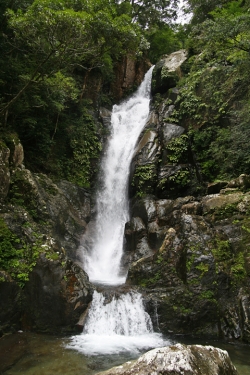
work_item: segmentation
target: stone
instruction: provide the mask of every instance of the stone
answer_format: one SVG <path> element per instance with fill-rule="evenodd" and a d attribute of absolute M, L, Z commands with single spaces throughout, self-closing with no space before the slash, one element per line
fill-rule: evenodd
<path fill-rule="evenodd" d="M 25 315 L 25 320 L 26 326 L 22 327 L 25 329 L 29 328 L 38 332 L 47 332 L 51 333 L 66 332 L 74 332 L 77 324 L 81 316 L 88 307 L 89 303 L 92 299 L 93 290 L 92 286 L 89 282 L 87 274 L 77 265 L 71 261 L 66 261 L 64 266 L 60 260 L 54 261 L 42 255 L 37 262 L 29 277 L 29 281 L 26 284 L 23 293 L 24 302 L 23 311 Z"/>
<path fill-rule="evenodd" d="M 102 122 L 105 128 L 109 129 L 110 127 L 111 122 L 111 118 L 112 112 L 107 109 L 103 107 L 101 107 L 99 113 L 102 120 Z"/>
<path fill-rule="evenodd" d="M 228 195 L 214 194 L 206 196 L 201 200 L 201 202 L 203 206 L 204 213 L 207 213 L 212 211 L 215 209 L 222 208 L 226 206 L 226 205 L 239 203 L 242 199 L 243 198 L 243 194 L 242 192 L 239 192 L 231 194 Z"/>
<path fill-rule="evenodd" d="M 0 337 L 6 332 L 12 331 L 16 331 L 20 326 L 20 320 L 22 311 L 21 306 L 21 298 L 22 290 L 14 280 L 4 271 L 0 271 L 0 279 L 1 277 L 0 286 L 0 299 L 1 303 L 0 314 Z"/>
<path fill-rule="evenodd" d="M 22 164 L 24 160 L 24 152 L 22 144 L 19 142 L 15 142 L 13 139 L 13 145 L 14 143 L 12 154 L 11 152 L 10 162 L 12 166 L 12 167 L 16 168 L 22 165 Z"/>
<path fill-rule="evenodd" d="M 217 181 L 219 182 L 210 183 L 208 184 L 207 189 L 207 193 L 208 195 L 212 194 L 216 194 L 220 192 L 220 190 L 226 187 L 228 183 L 227 181 Z"/>
<path fill-rule="evenodd" d="M 156 64 L 153 72 L 152 83 L 152 91 L 153 95 L 157 93 L 165 93 L 170 89 L 175 87 L 178 81 L 182 75 L 181 69 L 181 65 L 184 63 L 187 58 L 187 50 L 182 49 L 164 57 Z"/>
<path fill-rule="evenodd" d="M 184 133 L 185 129 L 182 127 L 174 124 L 168 123 L 163 123 L 162 129 L 163 135 L 163 142 L 165 146 L 173 139 L 178 137 Z"/>
<path fill-rule="evenodd" d="M 238 296 L 240 304 L 240 311 L 242 319 L 241 318 L 242 324 L 242 337 L 244 341 L 249 342 L 250 342 L 250 297 L 246 290 L 245 292 L 243 288 L 241 288 Z"/>
<path fill-rule="evenodd" d="M 187 346 L 181 344 L 177 344 L 172 346 L 154 349 L 144 354 L 135 361 L 131 361 L 103 372 L 97 373 L 100 375 L 206 375 L 219 375 L 223 374 L 232 375 L 237 375 L 238 373 L 231 361 L 228 353 L 224 350 L 210 346 L 192 345 Z"/>
<path fill-rule="evenodd" d="M 245 174 L 241 174 L 238 178 L 235 179 L 230 181 L 227 185 L 228 188 L 239 188 L 245 190 L 249 188 L 250 186 L 250 176 Z"/>
<path fill-rule="evenodd" d="M 10 151 L 5 144 L 0 142 L 0 182 L 1 180 L 0 187 L 0 200 L 4 200 L 7 196 L 9 189 L 10 182 L 10 178 L 9 163 Z"/>

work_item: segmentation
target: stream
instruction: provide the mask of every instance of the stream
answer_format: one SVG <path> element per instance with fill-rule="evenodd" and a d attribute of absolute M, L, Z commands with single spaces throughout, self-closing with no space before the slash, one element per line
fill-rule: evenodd
<path fill-rule="evenodd" d="M 136 358 L 145 351 L 115 353 L 107 355 L 85 355 L 77 350 L 65 348 L 69 344 L 71 339 L 67 337 L 52 336 L 25 332 L 27 333 L 18 333 L 6 336 L 0 340 L 0 374 L 3 375 L 67 375 L 92 375 Z M 227 343 L 213 340 L 209 341 L 194 339 L 193 340 L 183 337 L 173 338 L 163 338 L 170 343 L 174 343 L 212 345 L 228 351 L 231 358 L 238 371 L 239 375 L 250 375 L 250 366 L 249 345 L 245 345 L 236 343 Z"/>

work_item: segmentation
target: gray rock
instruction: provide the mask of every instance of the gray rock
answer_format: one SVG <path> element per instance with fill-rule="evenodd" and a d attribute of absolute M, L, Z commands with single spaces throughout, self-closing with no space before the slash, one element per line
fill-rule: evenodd
<path fill-rule="evenodd" d="M 9 160 L 10 154 L 10 150 L 2 143 L 0 143 L 0 182 L 1 180 L 0 187 L 0 200 L 2 200 L 6 198 L 8 193 L 10 182 Z"/>
<path fill-rule="evenodd" d="M 183 127 L 174 124 L 168 123 L 163 123 L 162 129 L 163 133 L 163 142 L 165 146 L 170 140 L 171 140 L 183 134 L 185 130 Z"/>
<path fill-rule="evenodd" d="M 153 94 L 158 93 L 165 93 L 169 89 L 175 87 L 178 81 L 182 74 L 181 71 L 181 66 L 187 58 L 187 50 L 180 50 L 168 55 L 167 55 L 158 62 L 155 67 L 153 73 L 152 86 L 152 90 Z"/>
<path fill-rule="evenodd" d="M 129 362 L 104 372 L 98 373 L 100 375 L 206 375 L 219 375 L 223 374 L 232 375 L 237 375 L 238 373 L 231 361 L 227 352 L 218 348 L 210 346 L 191 345 L 189 346 L 178 344 L 177 345 L 155 349 L 148 352 L 141 356 L 138 360 Z"/>
<path fill-rule="evenodd" d="M 63 262 L 59 260 L 55 261 L 48 259 L 42 255 L 30 275 L 29 280 L 26 284 L 23 292 L 24 304 L 23 309 L 25 316 L 24 329 L 31 329 L 42 332 L 70 332 L 74 331 L 81 316 L 88 307 L 89 302 L 91 301 L 93 292 L 92 285 L 89 283 L 87 274 L 77 265 L 71 261 Z"/>

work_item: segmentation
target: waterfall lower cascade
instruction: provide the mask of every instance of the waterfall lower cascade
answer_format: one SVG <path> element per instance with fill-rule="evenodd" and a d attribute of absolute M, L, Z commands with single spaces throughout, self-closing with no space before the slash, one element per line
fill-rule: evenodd
<path fill-rule="evenodd" d="M 148 118 L 151 89 L 152 67 L 145 76 L 144 80 L 137 91 L 131 98 L 119 105 L 113 107 L 111 122 L 112 129 L 108 147 L 103 159 L 101 169 L 102 185 L 97 195 L 96 204 L 97 216 L 92 228 L 93 236 L 92 246 L 87 250 L 83 248 L 83 260 L 84 268 L 89 276 L 91 282 L 98 285 L 103 285 L 109 288 L 124 284 L 126 280 L 126 272 L 122 268 L 121 262 L 123 253 L 124 224 L 129 220 L 128 189 L 128 182 L 131 162 L 138 138 Z M 166 343 L 159 333 L 154 333 L 152 323 L 149 315 L 144 309 L 142 297 L 138 292 L 132 291 L 118 295 L 114 294 L 107 302 L 103 293 L 95 290 L 82 335 L 73 337 L 67 347 L 76 349 L 86 354 L 107 354 L 130 351 L 135 353 L 141 350 L 161 346 Z"/>

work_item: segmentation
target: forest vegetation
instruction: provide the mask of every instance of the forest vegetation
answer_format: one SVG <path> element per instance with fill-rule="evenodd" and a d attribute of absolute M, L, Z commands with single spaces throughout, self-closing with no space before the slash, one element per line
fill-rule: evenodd
<path fill-rule="evenodd" d="M 84 186 L 90 186 L 94 160 L 98 157 L 101 148 L 100 137 L 101 129 L 96 127 L 94 114 L 97 107 L 110 106 L 114 103 L 111 87 L 114 76 L 114 68 L 127 53 L 138 59 L 146 59 L 155 64 L 161 57 L 181 48 L 188 48 L 189 58 L 185 65 L 184 76 L 179 84 L 180 94 L 172 121 L 176 123 L 184 122 L 189 128 L 189 138 L 205 179 L 211 181 L 250 172 L 250 152 L 246 140 L 249 135 L 249 76 L 250 62 L 249 58 L 250 8 L 249 0 L 241 1 L 214 1 L 188 0 L 185 9 L 192 13 L 191 23 L 184 25 L 174 24 L 178 0 L 147 1 L 84 0 L 2 0 L 0 7 L 1 26 L 0 43 L 0 123 L 3 140 L 8 143 L 9 136 L 16 133 L 24 147 L 26 166 L 33 171 L 46 173 L 57 178 L 64 178 Z M 89 78 L 93 76 L 100 81 L 101 89 L 94 99 L 87 93 Z"/>

